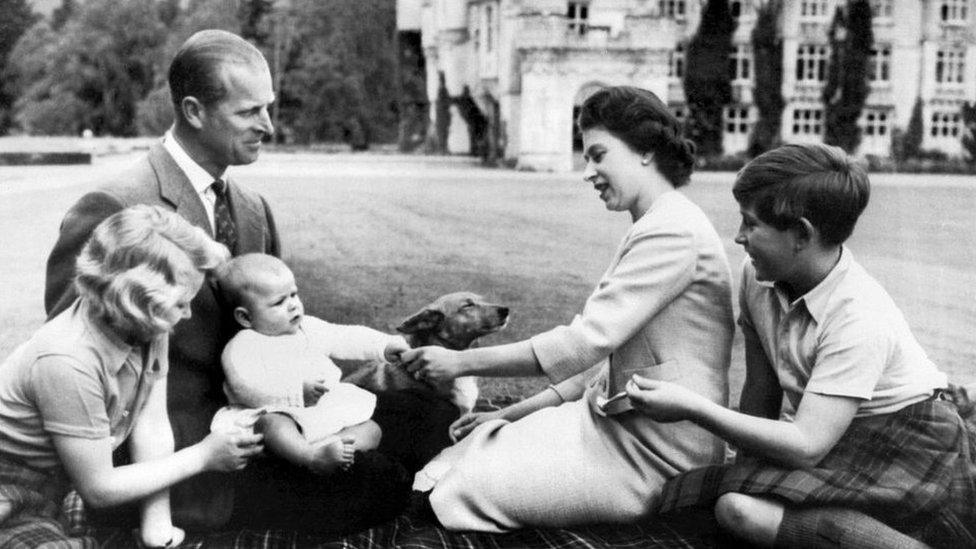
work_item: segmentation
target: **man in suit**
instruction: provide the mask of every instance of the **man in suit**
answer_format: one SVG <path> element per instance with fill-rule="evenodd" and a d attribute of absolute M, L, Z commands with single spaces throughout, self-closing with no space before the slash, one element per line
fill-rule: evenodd
<path fill-rule="evenodd" d="M 275 98 L 268 63 L 255 47 L 232 33 L 212 30 L 197 32 L 183 44 L 172 61 L 168 77 L 175 113 L 174 126 L 134 166 L 81 198 L 66 214 L 47 266 L 45 306 L 50 318 L 66 308 L 78 297 L 73 285 L 75 259 L 96 225 L 110 215 L 134 204 L 153 204 L 174 210 L 227 246 L 234 256 L 255 251 L 280 256 L 280 242 L 271 210 L 264 198 L 232 181 L 226 174 L 227 166 L 248 164 L 258 159 L 262 141 L 274 133 L 268 110 Z M 261 520 L 268 506 L 307 512 L 307 516 L 324 515 L 323 530 L 353 529 L 397 512 L 392 495 L 409 491 L 409 479 L 400 464 L 381 455 L 358 460 L 353 473 L 315 483 L 306 471 L 283 471 L 258 462 L 250 464 L 244 474 L 206 473 L 175 486 L 170 492 L 174 523 L 191 528 L 213 528 L 226 524 L 236 506 L 236 522 Z M 227 402 L 222 389 L 224 377 L 220 361 L 221 350 L 235 329 L 232 319 L 222 309 L 218 289 L 206 283 L 191 303 L 192 317 L 178 324 L 170 339 L 170 369 L 168 377 L 168 409 L 178 450 L 206 437 L 214 411 Z"/>

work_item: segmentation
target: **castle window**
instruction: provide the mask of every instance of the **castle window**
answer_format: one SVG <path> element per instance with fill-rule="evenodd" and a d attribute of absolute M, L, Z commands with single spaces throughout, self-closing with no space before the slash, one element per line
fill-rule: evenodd
<path fill-rule="evenodd" d="M 796 80 L 800 82 L 821 82 L 825 81 L 827 64 L 827 47 L 823 45 L 808 44 L 799 46 L 797 51 L 796 74 Z"/>
<path fill-rule="evenodd" d="M 859 125 L 861 126 L 863 134 L 869 137 L 883 137 L 889 135 L 890 131 L 890 110 L 882 108 L 866 108 L 862 114 Z"/>
<path fill-rule="evenodd" d="M 941 49 L 936 52 L 935 75 L 935 81 L 941 84 L 959 84 L 963 83 L 965 67 L 965 50 L 961 49 Z"/>
<path fill-rule="evenodd" d="M 493 5 L 489 4 L 485 6 L 485 20 L 486 22 L 484 35 L 485 49 L 487 53 L 493 52 L 495 47 L 495 30 Z"/>
<path fill-rule="evenodd" d="M 800 5 L 800 12 L 801 18 L 810 19 L 822 19 L 827 18 L 828 0 L 801 0 Z"/>
<path fill-rule="evenodd" d="M 729 58 L 730 80 L 749 80 L 751 77 L 751 52 L 749 46 L 744 44 L 740 44 L 733 47 L 729 54 Z"/>
<path fill-rule="evenodd" d="M 751 130 L 753 122 L 750 113 L 749 107 L 743 106 L 726 106 L 723 115 L 725 126 L 725 134 L 748 135 Z"/>
<path fill-rule="evenodd" d="M 581 36 L 585 34 L 587 29 L 587 23 L 589 8 L 588 2 L 580 0 L 570 0 L 567 4 L 567 16 L 568 28 L 570 32 L 577 34 Z"/>
<path fill-rule="evenodd" d="M 735 19 L 739 19 L 745 15 L 750 6 L 750 0 L 733 0 L 729 3 L 730 15 Z"/>
<path fill-rule="evenodd" d="M 665 17 L 675 19 L 684 19 L 686 12 L 686 0 L 659 0 L 659 9 L 661 14 Z"/>
<path fill-rule="evenodd" d="M 961 118 L 959 112 L 952 112 L 938 111 L 932 113 L 931 119 L 930 130 L 931 136 L 937 138 L 944 137 L 958 138 L 961 131 Z"/>
<path fill-rule="evenodd" d="M 872 15 L 876 18 L 890 19 L 893 14 L 893 8 L 894 0 L 871 0 Z"/>
<path fill-rule="evenodd" d="M 810 108 L 808 109 L 798 108 L 793 110 L 793 115 L 792 134 L 796 136 L 820 136 L 823 132 L 823 111 L 819 108 Z"/>
<path fill-rule="evenodd" d="M 684 45 L 682 43 L 678 43 L 675 48 L 669 52 L 669 59 L 668 76 L 672 78 L 683 78 L 684 69 L 685 53 Z"/>
<path fill-rule="evenodd" d="M 945 23 L 965 23 L 968 19 L 968 4 L 970 0 L 943 0 L 940 4 L 940 11 L 941 21 Z"/>
<path fill-rule="evenodd" d="M 891 45 L 882 44 L 872 47 L 868 65 L 868 80 L 874 82 L 886 82 L 890 80 Z"/>

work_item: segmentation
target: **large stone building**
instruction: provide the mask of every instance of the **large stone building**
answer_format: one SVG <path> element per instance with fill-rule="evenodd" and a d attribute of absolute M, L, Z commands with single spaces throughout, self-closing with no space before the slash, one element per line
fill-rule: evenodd
<path fill-rule="evenodd" d="M 705 0 L 398 0 L 398 28 L 402 34 L 418 34 L 425 61 L 427 90 L 433 129 L 438 95 L 452 98 L 446 147 L 452 152 L 469 152 L 478 135 L 495 136 L 504 157 L 525 168 L 563 171 L 573 166 L 573 112 L 587 95 L 601 86 L 627 84 L 648 88 L 667 101 L 679 118 L 687 112 L 682 85 L 685 45 L 695 32 Z M 962 103 L 976 101 L 976 0 L 872 0 L 874 45 L 869 68 L 870 94 L 863 112 L 861 154 L 889 155 L 895 128 L 906 129 L 917 99 L 922 101 L 923 148 L 961 155 Z M 784 43 L 782 94 L 786 104 L 782 117 L 782 139 L 787 142 L 820 141 L 825 129 L 821 98 L 829 55 L 827 32 L 837 5 L 845 0 L 785 0 L 779 22 Z M 730 0 L 730 6 L 737 24 L 729 57 L 735 103 L 726 107 L 724 149 L 729 154 L 744 150 L 757 113 L 753 101 L 754 80 L 751 39 L 759 0 Z"/>

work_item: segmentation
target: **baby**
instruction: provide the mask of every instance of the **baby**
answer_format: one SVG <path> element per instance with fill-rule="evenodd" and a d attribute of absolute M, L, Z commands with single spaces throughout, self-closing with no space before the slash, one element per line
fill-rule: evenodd
<path fill-rule="evenodd" d="M 218 270 L 217 276 L 221 291 L 237 322 L 243 329 L 228 342 L 222 354 L 222 363 L 226 378 L 224 389 L 230 404 L 217 412 L 210 427 L 214 433 L 252 429 L 263 434 L 266 448 L 279 457 L 321 475 L 352 466 L 355 451 L 376 449 L 381 437 L 380 427 L 371 419 L 376 403 L 376 395 L 354 385 L 340 382 L 341 370 L 332 360 L 395 362 L 409 346 L 402 337 L 389 335 L 366 327 L 331 324 L 315 317 L 305 316 L 293 274 L 281 260 L 273 256 L 255 253 L 234 257 Z"/>

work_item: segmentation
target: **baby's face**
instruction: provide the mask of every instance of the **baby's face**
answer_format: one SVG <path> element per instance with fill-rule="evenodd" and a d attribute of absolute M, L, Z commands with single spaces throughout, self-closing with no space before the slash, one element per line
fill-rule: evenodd
<path fill-rule="evenodd" d="M 249 302 L 247 307 L 251 323 L 251 328 L 259 333 L 271 336 L 293 334 L 299 330 L 304 311 L 302 303 L 298 295 L 296 283 L 291 272 L 287 271 L 279 273 L 270 273 L 263 275 L 256 286 L 256 290 L 250 294 Z"/>

